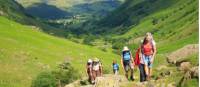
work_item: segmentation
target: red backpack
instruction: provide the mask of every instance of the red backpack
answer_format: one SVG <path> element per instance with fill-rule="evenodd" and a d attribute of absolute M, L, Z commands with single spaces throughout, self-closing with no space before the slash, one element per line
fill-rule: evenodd
<path fill-rule="evenodd" d="M 139 65 L 140 64 L 140 60 L 139 56 L 140 52 L 140 48 L 138 48 L 138 50 L 136 52 L 134 61 L 135 65 Z"/>

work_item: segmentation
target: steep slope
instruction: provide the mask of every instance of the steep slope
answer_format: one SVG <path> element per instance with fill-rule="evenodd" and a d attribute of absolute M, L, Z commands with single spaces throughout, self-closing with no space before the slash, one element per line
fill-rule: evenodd
<path fill-rule="evenodd" d="M 130 26 L 128 31 L 124 34 L 118 37 L 118 36 L 115 38 L 127 38 L 132 39 L 143 36 L 146 32 L 152 32 L 154 35 L 155 40 L 159 42 L 158 45 L 159 49 L 158 52 L 163 52 L 161 53 L 169 52 L 182 47 L 185 45 L 190 44 L 198 43 L 198 0 L 180 0 L 175 3 L 177 4 L 172 5 L 166 9 L 165 10 L 161 10 L 142 19 L 140 23 L 135 26 Z M 163 43 L 168 43 L 167 45 Z"/>
<path fill-rule="evenodd" d="M 197 39 L 198 33 L 198 0 L 127 0 L 124 4 L 114 11 L 108 16 L 99 21 L 92 21 L 84 24 L 85 29 L 84 27 L 85 32 L 96 34 L 101 34 L 99 35 L 106 36 L 105 39 L 110 39 L 114 45 L 114 47 L 121 48 L 122 44 L 123 46 L 125 41 L 127 45 L 132 44 L 138 44 L 138 42 L 134 42 L 135 39 L 140 38 L 140 39 L 144 36 L 146 32 L 152 32 L 154 35 L 155 40 L 158 42 L 159 51 L 157 52 L 169 52 L 182 47 L 187 44 L 199 43 L 198 42 L 198 37 Z M 167 46 L 163 43 L 168 43 Z"/>
<path fill-rule="evenodd" d="M 0 41 L 1 39 L 0 46 L 0 67 L 1 65 L 0 73 L 0 77 L 2 82 L 0 84 L 1 87 L 29 87 L 31 83 L 31 81 L 36 75 L 42 71 L 50 70 L 54 69 L 57 65 L 59 63 L 66 60 L 72 62 L 72 65 L 79 71 L 84 75 L 85 71 L 84 66 L 85 68 L 85 63 L 89 57 L 90 58 L 97 57 L 101 59 L 103 63 L 105 69 L 109 69 L 112 59 L 120 57 L 116 55 L 115 54 L 103 52 L 97 49 L 92 47 L 74 43 L 67 40 L 51 36 L 46 34 L 31 27 L 22 25 L 7 19 L 7 18 L 0 16 Z"/>

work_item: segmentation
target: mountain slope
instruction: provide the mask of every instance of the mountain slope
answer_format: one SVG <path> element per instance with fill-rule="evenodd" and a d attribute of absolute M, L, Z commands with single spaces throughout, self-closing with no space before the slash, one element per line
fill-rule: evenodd
<path fill-rule="evenodd" d="M 184 45 L 198 43 L 198 1 L 196 0 L 179 0 L 181 1 L 177 1 L 176 4 L 172 5 L 168 8 L 164 10 L 161 10 L 142 19 L 140 23 L 135 26 L 130 26 L 128 31 L 124 34 L 118 37 L 118 36 L 115 38 L 132 38 L 132 39 L 143 36 L 146 32 L 152 32 L 156 41 L 159 41 L 158 45 L 159 47 L 159 51 L 157 52 L 169 52 L 175 50 L 175 49 L 183 47 Z M 168 43 L 168 45 L 167 46 L 163 43 Z"/>
<path fill-rule="evenodd" d="M 180 12 L 184 13 L 184 11 L 188 11 L 191 10 L 195 11 L 196 10 L 197 6 L 197 0 L 156 0 L 128 0 L 123 4 L 119 7 L 119 8 L 112 12 L 107 16 L 101 20 L 99 21 L 92 21 L 92 23 L 85 26 L 86 27 L 85 29 L 89 31 L 93 31 L 93 33 L 102 34 L 110 34 L 108 33 L 117 34 L 123 34 L 127 32 L 131 29 L 135 29 L 133 28 L 143 24 L 144 24 L 144 20 L 146 20 L 150 21 L 154 20 L 154 22 L 157 22 L 157 18 L 158 19 L 156 14 L 160 15 L 161 16 L 170 16 L 166 14 L 168 13 L 169 15 L 171 11 L 172 14 L 174 10 L 179 11 L 179 13 L 173 13 L 175 14 L 179 14 Z M 177 17 L 181 17 L 181 15 L 177 15 Z M 189 5 L 193 3 L 196 5 Z M 164 11 L 162 12 L 164 13 L 160 13 L 160 11 Z M 188 8 L 189 9 L 184 9 L 184 8 Z M 194 8 L 196 8 L 195 9 L 191 9 Z M 163 12 L 165 11 L 167 11 L 167 12 Z M 190 14 L 192 13 L 187 13 Z M 171 24 L 166 24 L 169 25 Z M 179 9 L 181 10 L 178 10 Z M 163 18 L 164 20 L 164 17 Z M 96 23 L 93 23 L 94 22 Z"/>
<path fill-rule="evenodd" d="M 89 57 L 90 58 L 97 57 L 101 59 L 103 63 L 105 69 L 107 69 L 111 66 L 109 65 L 114 58 L 120 57 L 116 55 L 111 53 L 106 53 L 92 47 L 74 43 L 70 41 L 45 34 L 31 27 L 25 26 L 22 25 L 7 19 L 7 18 L 0 16 L 0 41 L 1 39 L 0 46 L 0 63 L 1 68 L 0 71 L 0 78 L 5 82 L 1 82 L 0 85 L 2 87 L 28 87 L 31 85 L 31 81 L 36 75 L 42 71 L 51 70 L 55 68 L 59 63 L 66 60 L 72 62 L 72 65 L 79 71 L 84 75 L 85 71 L 83 66 Z"/>
<path fill-rule="evenodd" d="M 154 35 L 155 40 L 158 42 L 159 50 L 158 52 L 169 52 L 174 50 L 180 48 L 185 45 L 188 44 L 198 43 L 198 37 L 197 39 L 198 33 L 198 0 L 127 0 L 124 4 L 117 9 L 111 13 L 106 17 L 99 21 L 93 21 L 86 23 L 85 22 L 84 28 L 85 32 L 102 35 L 102 36 L 106 36 L 105 39 L 110 39 L 114 46 L 121 49 L 121 48 L 125 41 L 127 45 L 132 44 L 138 44 L 139 41 L 135 41 L 135 39 L 140 38 L 144 36 L 146 32 L 152 32 Z M 167 45 L 166 48 L 164 43 L 168 43 L 168 47 Z M 134 45 L 130 47 L 133 47 L 138 45 Z"/>
<path fill-rule="evenodd" d="M 16 0 L 20 3 L 26 8 L 26 12 L 33 16 L 38 17 L 44 19 L 59 19 L 67 17 L 69 17 L 72 15 L 83 15 L 81 16 L 89 15 L 96 15 L 103 16 L 120 5 L 123 0 L 44 0 L 28 0 L 30 1 L 22 0 Z M 57 13 L 53 15 L 49 15 L 53 13 Z M 88 17 L 90 16 L 86 16 Z"/>

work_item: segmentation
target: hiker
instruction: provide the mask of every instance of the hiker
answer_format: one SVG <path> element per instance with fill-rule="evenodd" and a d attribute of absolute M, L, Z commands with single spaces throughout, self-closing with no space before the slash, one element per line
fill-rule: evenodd
<path fill-rule="evenodd" d="M 115 59 L 113 62 L 113 72 L 116 76 L 118 74 L 119 70 L 119 66 L 116 61 Z"/>
<path fill-rule="evenodd" d="M 140 73 L 140 82 L 142 82 L 146 81 L 145 67 L 144 69 L 145 66 L 144 63 L 142 56 L 143 58 L 141 50 L 141 46 L 143 42 L 143 40 L 141 40 L 140 45 L 136 52 L 134 62 L 136 66 L 138 66 Z"/>
<path fill-rule="evenodd" d="M 141 49 L 142 54 L 143 58 L 142 56 L 144 62 L 146 77 L 146 79 L 149 80 L 152 74 L 152 67 L 154 60 L 154 58 L 156 53 L 156 49 L 155 40 L 154 42 L 152 34 L 148 32 L 147 34 L 146 32 L 146 35 L 142 44 Z"/>
<path fill-rule="evenodd" d="M 133 80 L 134 80 L 133 73 L 134 66 L 133 63 L 133 58 L 131 52 L 127 46 L 126 45 L 123 49 L 122 54 L 121 58 L 122 56 L 121 61 L 122 67 L 125 71 L 125 75 L 128 80 L 128 75 L 130 69 L 131 72 L 130 79 Z"/>
<path fill-rule="evenodd" d="M 93 78 L 95 81 L 96 77 L 98 77 L 102 76 L 102 65 L 99 59 L 97 58 L 96 58 L 93 60 L 92 67 Z"/>
<path fill-rule="evenodd" d="M 91 83 L 95 83 L 94 82 L 92 71 L 92 65 L 93 61 L 90 59 L 89 58 L 86 66 L 86 69 L 88 77 L 88 81 Z"/>

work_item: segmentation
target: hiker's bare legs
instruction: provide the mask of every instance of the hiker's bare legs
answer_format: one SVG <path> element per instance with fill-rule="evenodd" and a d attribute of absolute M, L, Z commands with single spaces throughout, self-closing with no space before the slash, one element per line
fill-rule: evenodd
<path fill-rule="evenodd" d="M 147 78 L 148 81 L 149 79 L 149 69 L 147 65 L 145 65 L 145 71 Z"/>
<path fill-rule="evenodd" d="M 125 71 L 125 75 L 128 80 L 128 71 Z"/>
<path fill-rule="evenodd" d="M 97 75 L 95 70 L 94 72 L 93 70 L 93 79 L 95 80 Z"/>
<path fill-rule="evenodd" d="M 131 75 L 131 80 L 134 80 L 134 76 L 133 75 L 134 69 L 131 69 L 131 73 L 130 77 Z"/>
<path fill-rule="evenodd" d="M 149 75 L 151 78 L 152 74 L 152 68 L 149 68 Z"/>
<path fill-rule="evenodd" d="M 98 77 L 102 76 L 101 75 L 101 72 L 98 70 L 97 72 L 96 70 L 97 76 Z"/>

